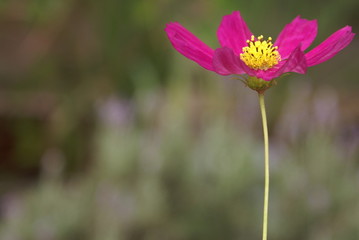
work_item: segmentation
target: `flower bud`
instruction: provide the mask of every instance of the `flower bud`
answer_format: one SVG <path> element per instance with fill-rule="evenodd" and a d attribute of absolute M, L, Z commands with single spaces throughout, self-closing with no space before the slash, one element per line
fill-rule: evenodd
<path fill-rule="evenodd" d="M 248 87 L 258 92 L 259 93 L 264 93 L 264 91 L 273 86 L 276 85 L 277 82 L 274 79 L 270 81 L 266 81 L 260 78 L 255 77 L 251 76 L 247 76 L 249 77 L 245 78 L 245 82 Z"/>

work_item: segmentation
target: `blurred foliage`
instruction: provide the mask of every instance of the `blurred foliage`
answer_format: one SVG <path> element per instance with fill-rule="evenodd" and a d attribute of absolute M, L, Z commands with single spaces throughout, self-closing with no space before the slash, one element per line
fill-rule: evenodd
<path fill-rule="evenodd" d="M 254 33 L 275 37 L 284 25 L 297 15 L 310 19 L 319 19 L 319 32 L 313 47 L 339 28 L 350 24 L 357 33 L 359 4 L 357 0 L 333 1 L 272 1 L 176 0 L 106 0 L 102 1 L 68 0 L 1 0 L 0 5 L 0 209 L 0 240 L 95 239 L 259 239 L 261 232 L 261 223 L 263 178 L 261 130 L 256 96 L 241 83 L 207 72 L 173 50 L 163 30 L 167 22 L 178 21 L 212 47 L 217 48 L 216 30 L 223 15 L 239 9 Z M 271 144 L 271 157 L 270 236 L 274 239 L 336 239 L 357 240 L 359 236 L 359 194 L 356 186 L 358 181 L 359 137 L 358 79 L 359 43 L 356 37 L 350 46 L 331 60 L 313 68 L 305 75 L 296 75 L 282 80 L 267 94 Z"/>
<path fill-rule="evenodd" d="M 212 84 L 193 94 L 190 83 L 177 82 L 169 87 L 166 92 L 156 92 L 135 98 L 135 108 L 126 100 L 114 97 L 102 101 L 97 105 L 99 121 L 93 136 L 95 140 L 91 165 L 71 177 L 64 178 L 63 169 L 66 160 L 58 149 L 49 149 L 42 159 L 42 169 L 39 181 L 23 189 L 16 188 L 7 191 L 2 198 L 3 221 L 0 227 L 0 239 L 205 239 L 259 239 L 261 232 L 261 223 L 263 175 L 259 112 L 251 109 L 257 104 L 255 94 L 241 88 L 241 82 L 233 82 L 227 86 Z M 276 239 L 345 239 L 358 239 L 359 194 L 353 183 L 358 182 L 358 137 L 354 150 L 344 143 L 339 135 L 335 116 L 337 109 L 334 103 L 328 110 L 312 108 L 313 114 L 303 116 L 301 111 L 280 118 L 276 124 L 279 130 L 273 130 L 271 140 L 271 169 L 270 236 Z M 316 106 L 322 99 L 308 98 L 304 106 Z M 312 124 L 295 126 L 295 121 L 300 118 Z M 294 101 L 286 104 L 283 108 L 291 109 L 299 103 Z M 305 95 L 306 88 L 297 87 L 300 93 Z M 332 120 L 320 118 L 321 114 L 327 114 Z M 288 126 L 292 127 L 290 132 L 283 132 Z M 239 115 L 247 112 L 246 119 Z M 326 93 L 316 91 L 320 95 Z"/>

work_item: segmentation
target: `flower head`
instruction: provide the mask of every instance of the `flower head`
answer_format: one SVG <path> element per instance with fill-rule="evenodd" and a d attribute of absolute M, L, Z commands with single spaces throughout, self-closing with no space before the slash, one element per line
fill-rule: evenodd
<path fill-rule="evenodd" d="M 249 77 L 270 81 L 288 72 L 294 72 L 302 74 L 306 72 L 307 68 L 321 63 L 330 59 L 349 44 L 355 35 L 350 26 L 346 26 L 340 29 L 329 37 L 315 48 L 306 53 L 304 51 L 311 45 L 317 34 L 317 20 L 311 20 L 303 19 L 298 16 L 290 23 L 286 25 L 279 35 L 274 43 L 272 43 L 272 38 L 268 36 L 267 40 L 262 36 L 255 37 L 251 32 L 242 18 L 239 11 L 234 11 L 232 14 L 224 16 L 217 32 L 217 36 L 221 47 L 214 50 L 204 43 L 178 23 L 168 23 L 165 30 L 169 39 L 176 50 L 186 57 L 196 62 L 201 66 L 220 75 L 240 75 L 244 74 Z"/>

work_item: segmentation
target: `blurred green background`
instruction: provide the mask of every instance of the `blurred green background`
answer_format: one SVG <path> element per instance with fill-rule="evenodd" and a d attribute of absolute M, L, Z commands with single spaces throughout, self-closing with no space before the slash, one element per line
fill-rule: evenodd
<path fill-rule="evenodd" d="M 178 21 L 213 48 L 218 47 L 216 31 L 223 15 L 239 9 L 254 34 L 275 37 L 283 27 L 299 14 L 304 18 L 319 20 L 319 32 L 313 47 L 344 25 L 350 25 L 358 33 L 359 21 L 359 4 L 357 0 L 330 1 L 306 0 L 301 1 L 267 0 L 241 1 L 211 0 L 0 0 L 0 240 L 116 240 L 202 240 L 236 239 L 252 240 L 261 238 L 263 183 L 262 131 L 257 96 L 240 82 L 208 72 L 179 54 L 172 48 L 163 30 L 167 22 Z M 356 37 L 349 47 L 329 61 L 310 69 L 306 75 L 291 74 L 266 94 L 270 131 L 271 180 L 269 238 L 279 240 L 359 240 L 359 42 Z"/>

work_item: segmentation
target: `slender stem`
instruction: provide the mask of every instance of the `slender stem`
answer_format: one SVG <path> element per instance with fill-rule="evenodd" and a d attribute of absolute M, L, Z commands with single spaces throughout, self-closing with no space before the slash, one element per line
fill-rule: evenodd
<path fill-rule="evenodd" d="M 263 235 L 262 240 L 267 240 L 268 219 L 268 210 L 269 190 L 269 162 L 268 131 L 266 114 L 264 98 L 264 94 L 263 93 L 259 93 L 259 101 L 261 112 L 263 129 L 264 141 L 264 155 L 265 175 L 265 179 L 264 198 L 263 219 Z"/>

